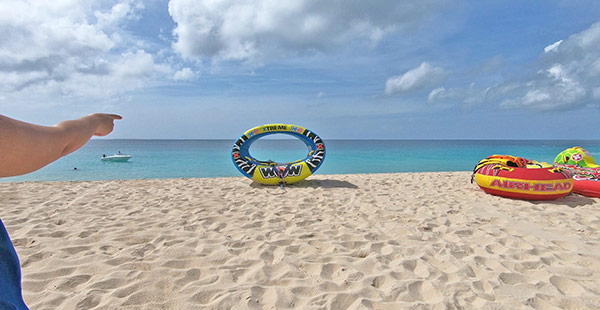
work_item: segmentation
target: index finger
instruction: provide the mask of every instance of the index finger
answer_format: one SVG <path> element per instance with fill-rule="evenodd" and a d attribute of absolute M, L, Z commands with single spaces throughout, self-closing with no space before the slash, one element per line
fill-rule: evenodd
<path fill-rule="evenodd" d="M 119 120 L 122 119 L 122 116 L 115 114 L 105 114 L 108 116 L 113 119 Z"/>

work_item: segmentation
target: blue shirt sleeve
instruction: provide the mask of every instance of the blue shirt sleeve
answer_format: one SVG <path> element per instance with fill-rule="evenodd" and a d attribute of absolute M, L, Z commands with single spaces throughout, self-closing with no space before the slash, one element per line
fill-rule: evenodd
<path fill-rule="evenodd" d="M 15 310 L 19 310 L 28 309 L 23 300 L 22 293 L 20 264 L 16 252 L 5 228 L 5 227 L 0 219 L 0 309 Z"/>

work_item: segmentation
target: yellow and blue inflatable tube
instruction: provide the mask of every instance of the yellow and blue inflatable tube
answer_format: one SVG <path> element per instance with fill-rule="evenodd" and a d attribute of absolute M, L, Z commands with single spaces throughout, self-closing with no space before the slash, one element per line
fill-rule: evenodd
<path fill-rule="evenodd" d="M 325 156 L 325 145 L 320 137 L 315 133 L 303 127 L 289 124 L 268 124 L 250 129 L 243 134 L 233 145 L 231 154 L 233 162 L 238 170 L 245 176 L 262 184 L 275 185 L 283 183 L 290 184 L 298 182 L 313 174 L 323 163 Z M 252 157 L 249 152 L 250 145 L 257 140 L 272 134 L 285 134 L 294 136 L 304 142 L 308 148 L 308 155 L 304 158 L 293 162 L 283 163 L 277 163 L 270 161 L 261 161 Z M 282 170 L 286 170 L 283 176 Z"/>

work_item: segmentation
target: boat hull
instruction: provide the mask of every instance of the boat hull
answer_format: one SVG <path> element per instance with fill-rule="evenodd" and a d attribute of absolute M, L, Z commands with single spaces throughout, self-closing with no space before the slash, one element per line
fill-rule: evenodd
<path fill-rule="evenodd" d="M 129 160 L 132 156 L 130 155 L 112 155 L 114 156 L 110 156 L 102 157 L 101 160 L 105 162 L 125 162 Z"/>

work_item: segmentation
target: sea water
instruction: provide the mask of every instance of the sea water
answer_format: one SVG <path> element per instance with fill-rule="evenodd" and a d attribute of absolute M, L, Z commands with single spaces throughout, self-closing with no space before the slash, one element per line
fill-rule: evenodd
<path fill-rule="evenodd" d="M 0 182 L 41 181 L 112 180 L 119 179 L 149 179 L 227 177 L 242 176 L 231 161 L 231 150 L 234 140 L 134 140 L 92 139 L 82 148 L 33 173 L 21 176 L 6 178 L 0 178 Z M 326 150 L 326 158 L 316 174 L 394 173 L 399 172 L 462 171 L 471 171 L 479 160 L 493 154 L 515 155 L 530 159 L 552 163 L 558 153 L 569 147 L 580 146 L 588 150 L 600 163 L 600 140 L 587 141 L 515 140 L 325 140 Z M 250 149 L 252 156 L 261 160 L 272 160 L 278 162 L 288 162 L 303 158 L 307 155 L 307 147 L 298 139 L 285 140 L 262 139 L 255 142 Z M 133 156 L 128 162 L 106 162 L 99 160 L 103 154 L 111 155 L 119 152 Z"/>

